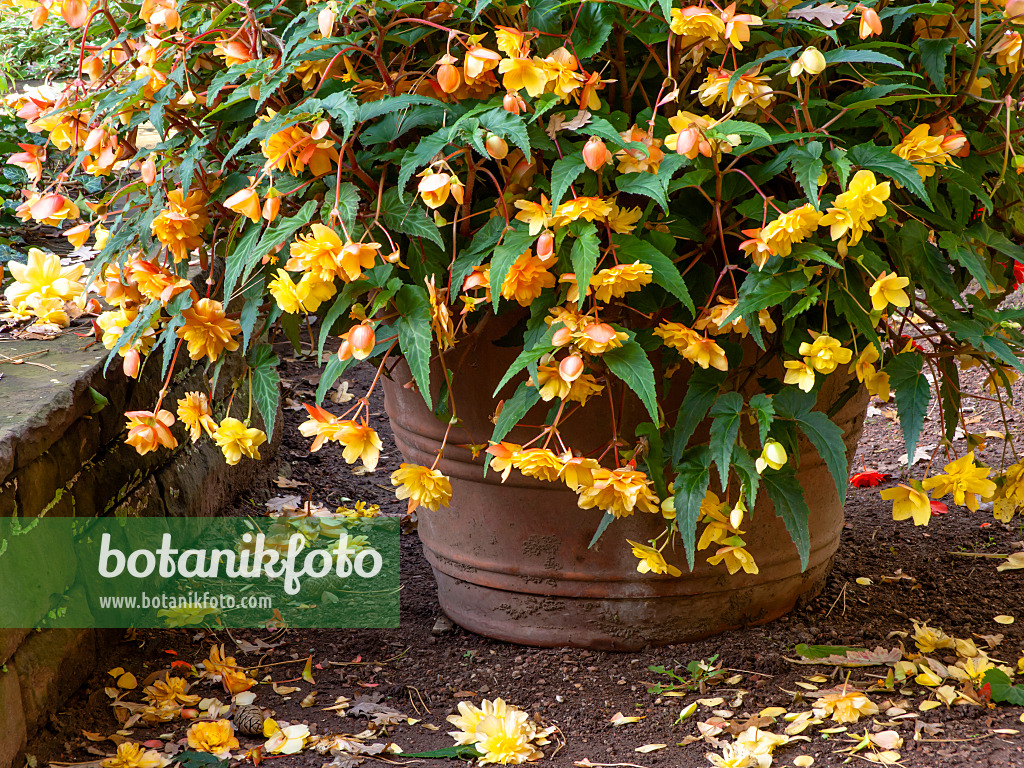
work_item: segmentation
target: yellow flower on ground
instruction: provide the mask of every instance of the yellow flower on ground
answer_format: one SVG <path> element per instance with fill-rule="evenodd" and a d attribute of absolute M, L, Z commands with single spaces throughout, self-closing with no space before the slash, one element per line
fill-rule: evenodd
<path fill-rule="evenodd" d="M 613 298 L 620 298 L 630 292 L 637 291 L 653 280 L 653 269 L 648 265 L 637 261 L 632 264 L 620 264 L 610 268 L 602 269 L 595 273 L 590 284 L 597 302 L 607 303 Z"/>
<path fill-rule="evenodd" d="M 973 512 L 978 510 L 979 498 L 991 498 L 996 492 L 997 488 L 995 483 L 987 478 L 991 471 L 989 467 L 980 467 L 975 464 L 974 452 L 972 451 L 966 455 L 946 465 L 942 474 L 925 479 L 922 483 L 924 489 L 932 492 L 932 497 L 938 499 L 949 493 L 953 493 L 954 503 L 966 506 Z"/>
<path fill-rule="evenodd" d="M 735 737 L 735 744 L 743 749 L 754 758 L 758 766 L 771 766 L 771 754 L 775 748 L 787 744 L 791 739 L 787 736 L 768 732 L 755 726 L 751 726 L 740 733 Z"/>
<path fill-rule="evenodd" d="M 836 723 L 854 723 L 859 721 L 861 717 L 871 717 L 879 712 L 878 706 L 863 693 L 856 690 L 847 690 L 844 685 L 842 690 L 824 694 L 817 699 L 814 709 L 815 714 L 819 717 L 830 716 Z"/>
<path fill-rule="evenodd" d="M 813 343 L 801 342 L 798 351 L 800 355 L 804 356 L 804 361 L 817 372 L 823 374 L 828 374 L 833 372 L 839 364 L 845 364 L 850 362 L 852 358 L 852 350 L 843 348 L 840 341 L 825 334 L 817 334 L 811 330 Z"/>
<path fill-rule="evenodd" d="M 269 738 L 264 747 L 269 754 L 278 754 L 285 755 L 296 754 L 304 748 L 311 735 L 308 726 L 304 724 L 293 724 L 280 729 Z"/>
<path fill-rule="evenodd" d="M 723 542 L 727 545 L 721 548 L 713 555 L 707 558 L 707 562 L 711 565 L 725 564 L 730 575 L 737 573 L 740 569 L 749 574 L 758 574 L 759 570 L 751 554 L 745 549 L 744 542 L 737 535 Z"/>
<path fill-rule="evenodd" d="M 503 298 L 514 299 L 523 307 L 529 306 L 542 292 L 546 288 L 551 288 L 555 286 L 556 282 L 555 276 L 545 269 L 541 260 L 533 255 L 531 251 L 527 249 L 510 267 L 501 287 L 501 294 Z"/>
<path fill-rule="evenodd" d="M 501 60 L 498 66 L 498 71 L 503 77 L 502 84 L 506 89 L 511 91 L 526 90 L 531 97 L 536 98 L 544 92 L 550 77 L 549 70 L 539 58 L 513 58 Z"/>
<path fill-rule="evenodd" d="M 768 439 L 765 443 L 760 457 L 756 460 L 755 465 L 758 473 L 763 473 L 765 469 L 769 467 L 774 470 L 778 470 L 785 466 L 788 461 L 788 456 L 786 451 L 782 444 L 773 439 Z"/>
<path fill-rule="evenodd" d="M 633 554 L 639 559 L 637 571 L 644 574 L 648 573 L 665 574 L 676 577 L 682 576 L 680 569 L 668 563 L 661 552 L 655 548 L 626 539 L 632 547 Z"/>
<path fill-rule="evenodd" d="M 214 419 L 206 393 L 196 392 L 187 392 L 184 398 L 178 400 L 177 416 L 188 430 L 193 443 L 199 440 L 204 430 L 211 438 L 217 427 L 217 423 Z"/>
<path fill-rule="evenodd" d="M 713 340 L 703 336 L 683 324 L 664 320 L 659 326 L 654 329 L 654 334 L 662 338 L 666 345 L 678 351 L 686 359 L 704 369 L 711 367 L 723 371 L 728 371 L 728 361 L 723 348 Z"/>
<path fill-rule="evenodd" d="M 541 759 L 544 755 L 537 747 L 547 744 L 553 729 L 539 729 L 534 721 L 524 712 L 505 703 L 501 698 L 492 701 L 482 700 L 480 709 L 468 702 L 458 702 L 459 715 L 451 715 L 446 719 L 459 730 L 448 733 L 458 745 L 475 745 L 483 755 L 479 760 L 480 765 L 492 764 L 513 765 Z"/>
<path fill-rule="evenodd" d="M 154 749 L 147 749 L 142 745 L 131 742 L 124 742 L 118 745 L 115 755 L 101 761 L 102 768 L 164 768 L 170 764 L 170 759 Z"/>
<path fill-rule="evenodd" d="M 190 358 L 196 360 L 205 357 L 211 362 L 216 361 L 223 350 L 232 351 L 237 349 L 240 343 L 232 337 L 242 332 L 239 323 L 226 317 L 221 303 L 210 298 L 203 298 L 181 313 L 185 324 L 176 330 L 176 335 L 187 342 L 187 347 Z"/>
<path fill-rule="evenodd" d="M 733 743 L 725 743 L 722 747 L 722 756 L 715 753 L 706 753 L 706 757 L 711 764 L 716 768 L 752 768 L 752 766 L 759 765 L 756 759 L 751 755 L 740 745 Z"/>
<path fill-rule="evenodd" d="M 161 446 L 170 449 L 176 448 L 178 444 L 176 439 L 171 433 L 169 427 L 175 423 L 175 417 L 168 411 L 162 409 L 155 413 L 148 411 L 138 411 L 126 412 L 128 435 L 125 442 L 136 449 L 141 456 Z"/>
<path fill-rule="evenodd" d="M 913 623 L 914 629 L 913 638 L 919 650 L 925 654 L 930 654 L 939 649 L 950 649 L 955 648 L 955 641 L 942 630 L 938 628 L 929 627 L 927 623 L 920 625 L 915 621 Z"/>
<path fill-rule="evenodd" d="M 893 520 L 902 521 L 912 518 L 915 526 L 927 526 L 931 516 L 931 503 L 926 493 L 907 485 L 901 484 L 893 488 L 885 489 L 880 492 L 880 497 L 884 500 L 893 501 Z"/>
<path fill-rule="evenodd" d="M 249 428 L 240 420 L 230 417 L 226 417 L 220 423 L 213 435 L 215 442 L 221 449 L 229 466 L 238 464 L 243 455 L 256 460 L 261 458 L 258 448 L 266 441 L 266 434 L 261 430 L 254 428 Z"/>
<path fill-rule="evenodd" d="M 168 248 L 176 261 L 186 260 L 190 252 L 202 246 L 204 242 L 202 234 L 210 222 L 206 208 L 206 199 L 200 190 L 192 190 L 184 200 L 181 188 L 167 192 L 167 207 L 152 221 L 151 228 L 153 233 L 161 243 Z"/>
<path fill-rule="evenodd" d="M 179 706 L 191 706 L 196 704 L 202 699 L 197 695 L 189 694 L 190 685 L 185 679 L 167 674 L 164 678 L 156 680 L 150 685 L 143 688 L 143 697 L 145 701 L 158 706 L 168 705 Z"/>
<path fill-rule="evenodd" d="M 784 384 L 796 384 L 803 392 L 809 392 L 813 389 L 815 381 L 815 375 L 814 371 L 807 363 L 800 361 L 785 361 L 784 366 L 786 370 L 784 378 Z"/>
<path fill-rule="evenodd" d="M 230 750 L 239 748 L 239 743 L 234 734 L 234 730 L 230 721 L 222 719 L 215 721 L 203 721 L 195 723 L 190 727 L 187 733 L 188 746 L 194 750 L 212 754 L 222 759 L 230 757 Z"/>
<path fill-rule="evenodd" d="M 899 276 L 894 273 L 888 274 L 883 271 L 874 282 L 869 291 L 873 310 L 884 310 L 889 304 L 901 308 L 910 306 L 910 300 L 904 289 L 909 286 L 909 278 Z"/>
<path fill-rule="evenodd" d="M 651 481 L 644 472 L 622 468 L 611 470 L 602 468 L 592 471 L 593 484 L 588 487 L 581 488 L 578 504 L 581 509 L 598 508 L 611 513 L 617 518 L 629 516 L 637 510 L 650 513 L 660 512 L 659 500 L 651 488 Z"/>
<path fill-rule="evenodd" d="M 414 464 L 402 463 L 399 469 L 394 471 L 390 477 L 392 485 L 397 486 L 396 497 L 400 500 L 409 499 L 410 512 L 418 506 L 423 506 L 432 511 L 436 511 L 442 506 L 449 506 L 452 494 L 451 481 L 438 470 Z"/>

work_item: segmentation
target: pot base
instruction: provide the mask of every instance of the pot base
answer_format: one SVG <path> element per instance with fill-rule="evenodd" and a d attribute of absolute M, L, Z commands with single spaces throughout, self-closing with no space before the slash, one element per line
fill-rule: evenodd
<path fill-rule="evenodd" d="M 503 590 L 463 580 L 449 575 L 435 565 L 436 556 L 424 548 L 437 582 L 439 602 L 444 613 L 459 626 L 482 636 L 523 645 L 542 647 L 574 647 L 605 651 L 632 652 L 648 647 L 695 641 L 727 631 L 770 622 L 789 612 L 799 603 L 812 599 L 821 591 L 832 566 L 832 558 L 804 573 L 753 587 L 746 586 L 710 594 L 678 595 L 660 597 L 611 599 L 580 597 L 548 596 Z M 793 596 L 785 602 L 778 602 L 779 594 Z"/>

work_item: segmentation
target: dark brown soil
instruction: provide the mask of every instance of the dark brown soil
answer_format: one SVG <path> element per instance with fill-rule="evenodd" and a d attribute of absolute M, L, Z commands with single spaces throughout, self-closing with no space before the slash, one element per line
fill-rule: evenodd
<path fill-rule="evenodd" d="M 1008 526 L 994 520 L 990 512 L 973 513 L 949 503 L 949 514 L 935 516 L 927 529 L 893 521 L 890 503 L 879 500 L 877 488 L 850 488 L 845 538 L 824 591 L 810 603 L 777 622 L 690 644 L 629 654 L 525 648 L 488 640 L 456 628 L 432 630 L 441 616 L 430 571 L 414 533 L 403 537 L 401 629 L 290 631 L 279 637 L 256 631 L 232 632 L 235 639 L 260 637 L 284 644 L 264 654 L 243 653 L 226 632 L 142 631 L 107 649 L 101 670 L 121 666 L 143 679 L 175 658 L 196 664 L 206 657 L 212 643 L 223 643 L 245 665 L 314 657 L 316 684 L 288 682 L 302 689 L 285 700 L 267 685 L 258 686 L 258 701 L 282 719 L 315 724 L 318 733 L 359 733 L 367 726 L 367 717 L 345 718 L 318 709 L 342 697 L 370 696 L 422 722 L 390 726 L 377 740 L 397 743 L 407 753 L 451 746 L 446 719 L 459 700 L 501 697 L 559 728 L 565 743 L 552 758 L 551 745 L 542 764 L 566 768 L 576 762 L 683 767 L 710 765 L 705 742 L 678 746 L 713 709 L 729 708 L 740 721 L 771 705 L 807 711 L 807 676 L 830 673 L 830 668 L 797 666 L 788 661 L 797 643 L 895 647 L 901 638 L 891 633 L 913 631 L 911 619 L 926 621 L 959 638 L 1002 633 L 1005 639 L 990 655 L 1014 667 L 1024 642 L 1024 573 L 995 571 L 1000 560 L 982 556 L 1016 552 L 1024 548 L 1024 529 L 1018 519 Z M 914 719 L 891 720 L 884 715 L 849 726 L 848 734 L 893 727 L 904 737 L 903 766 L 1024 766 L 1022 708 L 957 705 L 920 713 L 919 720 L 935 727 L 915 732 Z M 287 409 L 281 473 L 308 486 L 254 489 L 251 497 L 239 500 L 231 513 L 263 514 L 268 496 L 302 494 L 330 506 L 362 498 L 398 515 L 387 477 L 399 461 L 379 401 L 371 422 L 385 441 L 384 457 L 376 473 L 359 477 L 342 461 L 340 449 L 329 445 L 313 455 L 297 430 L 305 411 Z M 28 748 L 38 762 L 92 760 L 113 750 L 113 743 L 86 741 L 83 730 L 108 736 L 118 730 L 103 688 L 111 680 L 101 671 L 58 713 Z M 647 693 L 648 684 L 670 681 L 648 670 L 654 664 L 684 671 L 688 661 L 714 658 L 742 680 L 678 698 Z M 875 403 L 883 412 L 870 416 L 854 467 L 898 473 L 903 444 L 899 424 L 884 413 L 894 406 Z M 777 749 L 774 765 L 792 765 L 795 755 L 814 755 L 816 765 L 839 765 L 848 757 L 835 751 L 849 746 L 847 733 L 821 734 L 832 722 L 805 731 L 812 740 Z M 289 359 L 282 369 L 292 402 L 311 402 L 317 370 L 309 364 Z M 893 704 L 915 713 L 928 692 L 912 684 L 901 691 L 871 694 L 883 711 Z M 993 404 L 975 400 L 976 432 L 1000 429 Z M 180 739 L 187 725 L 179 721 L 149 730 L 136 728 L 130 737 L 140 741 L 171 732 Z M 311 751 L 278 759 L 286 766 L 321 766 L 331 759 Z M 677 725 L 680 709 L 698 698 L 725 697 L 718 707 L 699 706 L 696 715 Z M 277 681 L 299 678 L 300 663 L 263 670 Z M 1004 443 L 993 437 L 981 457 L 996 465 Z M 227 699 L 219 687 L 201 681 L 193 692 Z M 937 417 L 933 410 L 922 446 L 936 444 Z M 870 681 L 880 668 L 854 669 L 850 681 Z M 369 381 L 359 373 L 350 379 L 351 390 L 361 395 Z M 643 719 L 615 728 L 609 721 L 618 713 Z M 318 705 L 303 710 L 298 703 L 314 689 Z M 645 755 L 634 749 L 653 742 L 670 745 Z M 1017 623 L 1005 627 L 992 620 L 1002 614 L 1017 616 Z M 920 478 L 925 464 L 912 468 Z M 243 738 L 243 747 L 261 743 Z"/>

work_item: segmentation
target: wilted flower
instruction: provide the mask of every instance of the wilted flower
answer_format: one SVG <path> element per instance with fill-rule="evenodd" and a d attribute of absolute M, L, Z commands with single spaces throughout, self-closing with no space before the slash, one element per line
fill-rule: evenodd
<path fill-rule="evenodd" d="M 831 716 L 834 721 L 840 723 L 857 723 L 861 717 L 869 717 L 879 712 L 878 706 L 863 693 L 854 689 L 847 689 L 844 685 L 842 689 L 819 696 L 814 707 L 815 714 L 820 717 Z"/>
<path fill-rule="evenodd" d="M 929 627 L 927 623 L 920 625 L 915 621 L 913 621 L 914 629 L 913 638 L 921 653 L 928 654 L 933 653 L 936 649 L 955 648 L 955 641 L 942 630 L 938 628 Z"/>
<path fill-rule="evenodd" d="M 269 754 L 296 754 L 304 748 L 311 735 L 308 726 L 304 724 L 295 724 L 281 728 L 269 738 L 264 747 Z"/>
<path fill-rule="evenodd" d="M 190 686 L 186 680 L 180 677 L 165 674 L 164 678 L 155 680 L 152 684 L 143 688 L 143 696 L 146 702 L 156 705 L 190 706 L 197 704 L 200 700 L 199 696 L 188 693 Z"/>
<path fill-rule="evenodd" d="M 632 552 L 639 560 L 637 571 L 644 574 L 648 573 L 665 574 L 676 577 L 681 576 L 681 570 L 668 563 L 658 549 L 626 539 L 632 547 Z"/>
<path fill-rule="evenodd" d="M 156 750 L 146 748 L 139 744 L 127 741 L 118 745 L 115 755 L 101 761 L 102 768 L 164 768 L 170 764 L 170 759 Z"/>
<path fill-rule="evenodd" d="M 482 700 L 480 709 L 468 702 L 459 702 L 458 707 L 459 713 L 446 719 L 459 730 L 449 733 L 458 745 L 475 745 L 483 755 L 479 761 L 481 765 L 492 764 L 514 765 L 541 759 L 544 755 L 537 747 L 548 743 L 547 737 L 552 733 L 552 729 L 539 729 L 526 713 L 506 704 L 501 698 L 492 701 Z"/>

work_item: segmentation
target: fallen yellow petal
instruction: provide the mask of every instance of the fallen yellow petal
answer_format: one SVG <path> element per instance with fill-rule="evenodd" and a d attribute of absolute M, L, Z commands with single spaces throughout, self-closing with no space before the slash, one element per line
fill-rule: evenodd
<path fill-rule="evenodd" d="M 662 749 L 669 745 L 662 743 L 657 743 L 655 744 L 650 744 L 644 745 L 635 749 L 636 752 L 644 753 L 648 753 Z"/>
<path fill-rule="evenodd" d="M 119 677 L 117 681 L 118 687 L 128 690 L 134 690 L 137 686 L 137 680 L 133 674 L 126 672 Z"/>
<path fill-rule="evenodd" d="M 766 717 L 779 717 L 787 714 L 787 709 L 780 707 L 774 706 L 772 707 L 767 707 L 760 711 L 759 715 Z"/>
<path fill-rule="evenodd" d="M 1007 615 L 999 615 L 995 616 L 993 620 L 997 623 L 1005 625 L 1013 624 L 1015 620 L 1013 616 Z"/>
<path fill-rule="evenodd" d="M 619 726 L 627 724 L 639 722 L 643 718 L 634 716 L 630 717 L 625 716 L 620 712 L 618 712 L 611 718 L 610 723 L 614 726 Z"/>
<path fill-rule="evenodd" d="M 919 706 L 919 711 L 926 712 L 941 706 L 940 702 L 934 701 L 923 701 Z"/>
<path fill-rule="evenodd" d="M 794 758 L 793 763 L 798 768 L 809 768 L 814 762 L 814 757 L 809 755 L 801 755 Z"/>
<path fill-rule="evenodd" d="M 865 577 L 860 577 L 856 579 L 856 584 L 863 586 L 869 586 L 873 584 L 872 579 Z"/>

